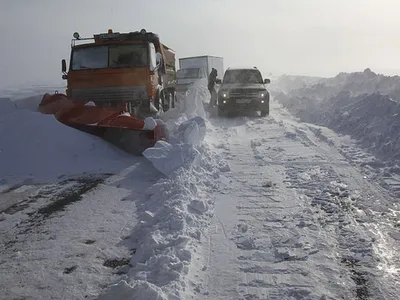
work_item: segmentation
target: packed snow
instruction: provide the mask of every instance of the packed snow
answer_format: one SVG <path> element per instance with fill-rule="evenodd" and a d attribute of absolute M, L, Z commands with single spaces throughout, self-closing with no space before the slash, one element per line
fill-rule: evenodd
<path fill-rule="evenodd" d="M 9 150 L 0 162 L 3 179 L 11 183 L 0 194 L 0 217 L 2 242 L 0 246 L 0 274 L 9 274 L 0 279 L 0 298 L 58 299 L 61 295 L 68 299 L 145 299 L 173 300 L 188 299 L 359 299 L 397 299 L 400 289 L 398 272 L 400 268 L 397 194 L 400 190 L 400 181 L 395 170 L 387 167 L 347 136 L 340 136 L 334 130 L 343 131 L 346 126 L 345 111 L 339 110 L 341 125 L 324 127 L 315 120 L 322 109 L 309 104 L 319 102 L 329 104 L 324 95 L 341 94 L 349 84 L 341 75 L 319 94 L 314 91 L 327 79 L 300 77 L 283 77 L 272 86 L 271 116 L 265 118 L 255 117 L 219 118 L 205 104 L 210 96 L 207 89 L 193 86 L 181 103 L 161 116 L 171 133 L 168 142 L 161 141 L 144 152 L 142 157 L 131 157 L 97 138 L 68 128 L 22 104 L 18 107 L 3 99 L 0 133 L 6 127 L 19 129 L 18 138 L 0 134 L 1 147 L 8 140 L 17 150 L 22 140 L 36 156 L 37 164 Z M 364 97 L 362 93 L 372 91 L 360 78 L 351 90 L 351 98 Z M 384 137 L 390 122 L 380 122 L 373 114 L 373 122 Z M 3 168 L 3 163 L 10 167 L 16 156 L 25 163 L 7 173 Z M 359 122 L 364 122 L 364 112 L 360 107 L 349 114 Z M 379 76 L 381 90 L 395 90 L 395 79 L 385 84 Z M 338 119 L 333 104 L 331 109 L 323 121 Z M 354 122 L 348 127 L 361 138 L 361 126 Z M 307 123 L 299 122 L 291 114 L 312 116 Z M 395 106 L 388 110 L 382 107 L 376 112 L 383 120 Z M 44 159 L 55 166 L 48 171 L 42 169 Z M 360 75 L 370 83 L 372 76 L 368 70 Z M 46 140 L 46 136 L 61 143 L 60 147 Z M 26 122 L 19 123 L 17 116 L 25 116 Z M 381 141 L 374 135 L 376 149 Z M 304 106 L 290 105 L 289 99 Z M 51 146 L 57 153 L 42 148 Z"/>

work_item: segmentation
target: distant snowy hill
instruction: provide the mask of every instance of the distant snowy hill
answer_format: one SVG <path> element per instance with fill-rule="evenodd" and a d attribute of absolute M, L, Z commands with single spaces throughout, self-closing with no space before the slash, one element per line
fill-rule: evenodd
<path fill-rule="evenodd" d="M 331 78 L 309 79 L 283 76 L 271 84 L 271 92 L 275 99 L 302 121 L 328 127 L 338 132 L 349 135 L 360 142 L 363 147 L 367 148 L 383 160 L 400 160 L 400 76 L 387 76 L 375 73 L 369 69 L 365 69 L 363 72 L 341 73 Z"/>

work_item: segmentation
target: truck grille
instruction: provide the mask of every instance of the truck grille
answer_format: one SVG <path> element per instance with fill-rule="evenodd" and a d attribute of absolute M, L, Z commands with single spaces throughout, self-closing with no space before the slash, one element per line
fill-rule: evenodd
<path fill-rule="evenodd" d="M 135 100 L 139 101 L 147 98 L 147 91 L 146 86 L 135 86 L 133 87 L 117 87 L 95 88 L 86 88 L 72 89 L 71 93 L 73 99 L 77 100 L 81 100 L 99 102 L 116 102 L 135 101 Z"/>
<path fill-rule="evenodd" d="M 234 97 L 251 98 L 256 98 L 259 96 L 259 92 L 258 90 L 240 89 L 234 89 L 229 92 L 230 97 Z"/>

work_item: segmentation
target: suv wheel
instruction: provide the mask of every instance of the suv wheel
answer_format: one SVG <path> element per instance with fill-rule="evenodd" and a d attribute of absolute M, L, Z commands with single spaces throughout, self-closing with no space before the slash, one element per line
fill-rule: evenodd
<path fill-rule="evenodd" d="M 218 106 L 218 112 L 217 113 L 219 117 L 223 117 L 227 114 L 223 111 L 225 110 L 220 109 L 222 108 Z"/>
<path fill-rule="evenodd" d="M 264 117 L 268 115 L 269 115 L 269 110 L 262 110 L 260 114 L 262 116 L 260 117 Z"/>

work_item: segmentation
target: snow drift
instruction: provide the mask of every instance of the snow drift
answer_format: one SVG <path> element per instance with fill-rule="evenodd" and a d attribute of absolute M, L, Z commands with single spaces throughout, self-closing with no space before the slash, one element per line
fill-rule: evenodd
<path fill-rule="evenodd" d="M 173 109 L 166 112 L 162 118 L 168 126 L 170 134 L 170 142 L 160 141 L 152 148 L 145 150 L 143 154 L 153 165 L 157 169 L 165 175 L 156 183 L 148 189 L 146 197 L 136 202 L 137 212 L 140 221 L 131 236 L 130 243 L 130 248 L 136 250 L 130 262 L 131 267 L 127 274 L 119 281 L 110 286 L 97 300 L 104 300 L 117 299 L 123 300 L 134 299 L 167 299 L 171 300 L 186 299 L 187 287 L 190 283 L 187 277 L 193 261 L 193 256 L 212 215 L 213 200 L 208 197 L 209 192 L 218 189 L 215 180 L 223 170 L 216 167 L 222 163 L 217 161 L 217 156 L 206 144 L 202 143 L 206 134 L 208 121 L 203 106 L 204 97 L 208 97 L 207 92 L 200 88 L 193 88 L 186 98 Z"/>
<path fill-rule="evenodd" d="M 358 141 L 363 147 L 368 149 L 382 160 L 400 160 L 400 92 L 400 77 L 396 76 L 390 77 L 375 74 L 367 68 L 364 72 L 342 73 L 333 78 L 320 79 L 317 83 L 313 82 L 300 88 L 291 89 L 283 77 L 274 85 L 275 99 L 302 121 L 328 127 L 340 133 L 349 135 Z"/>
<path fill-rule="evenodd" d="M 198 160 L 190 165 L 180 168 L 168 176 L 162 178 L 147 190 L 146 197 L 137 200 L 135 204 L 139 221 L 128 242 L 130 249 L 134 249 L 135 253 L 130 261 L 130 269 L 119 281 L 112 284 L 99 296 L 98 300 L 106 300 L 117 299 L 121 300 L 140 299 L 171 299 L 175 300 L 187 299 L 188 286 L 193 283 L 189 278 L 191 266 L 196 263 L 195 257 L 196 250 L 200 242 L 204 242 L 204 232 L 210 223 L 213 212 L 214 199 L 207 196 L 219 189 L 215 181 L 220 175 L 222 171 L 214 167 L 218 165 L 215 153 L 205 145 L 195 147 L 199 153 Z"/>
<path fill-rule="evenodd" d="M 176 107 L 167 111 L 162 117 L 169 130 L 169 142 L 162 141 L 158 141 L 154 147 L 146 149 L 143 154 L 147 159 L 153 163 L 154 167 L 164 174 L 168 176 L 177 170 L 182 167 L 188 167 L 198 158 L 200 153 L 195 147 L 201 144 L 204 139 L 206 132 L 206 115 L 203 104 L 209 95 L 208 90 L 199 86 L 194 86 L 186 93 L 186 97 L 180 102 L 178 102 Z"/>
<path fill-rule="evenodd" d="M 0 104 L 0 179 L 10 184 L 30 179 L 35 182 L 53 180 L 59 176 L 66 175 L 75 175 L 83 173 L 115 173 L 132 163 L 133 158 L 115 147 L 94 136 L 66 126 L 60 123 L 52 116 L 17 108 L 9 99 L 1 99 Z"/>

